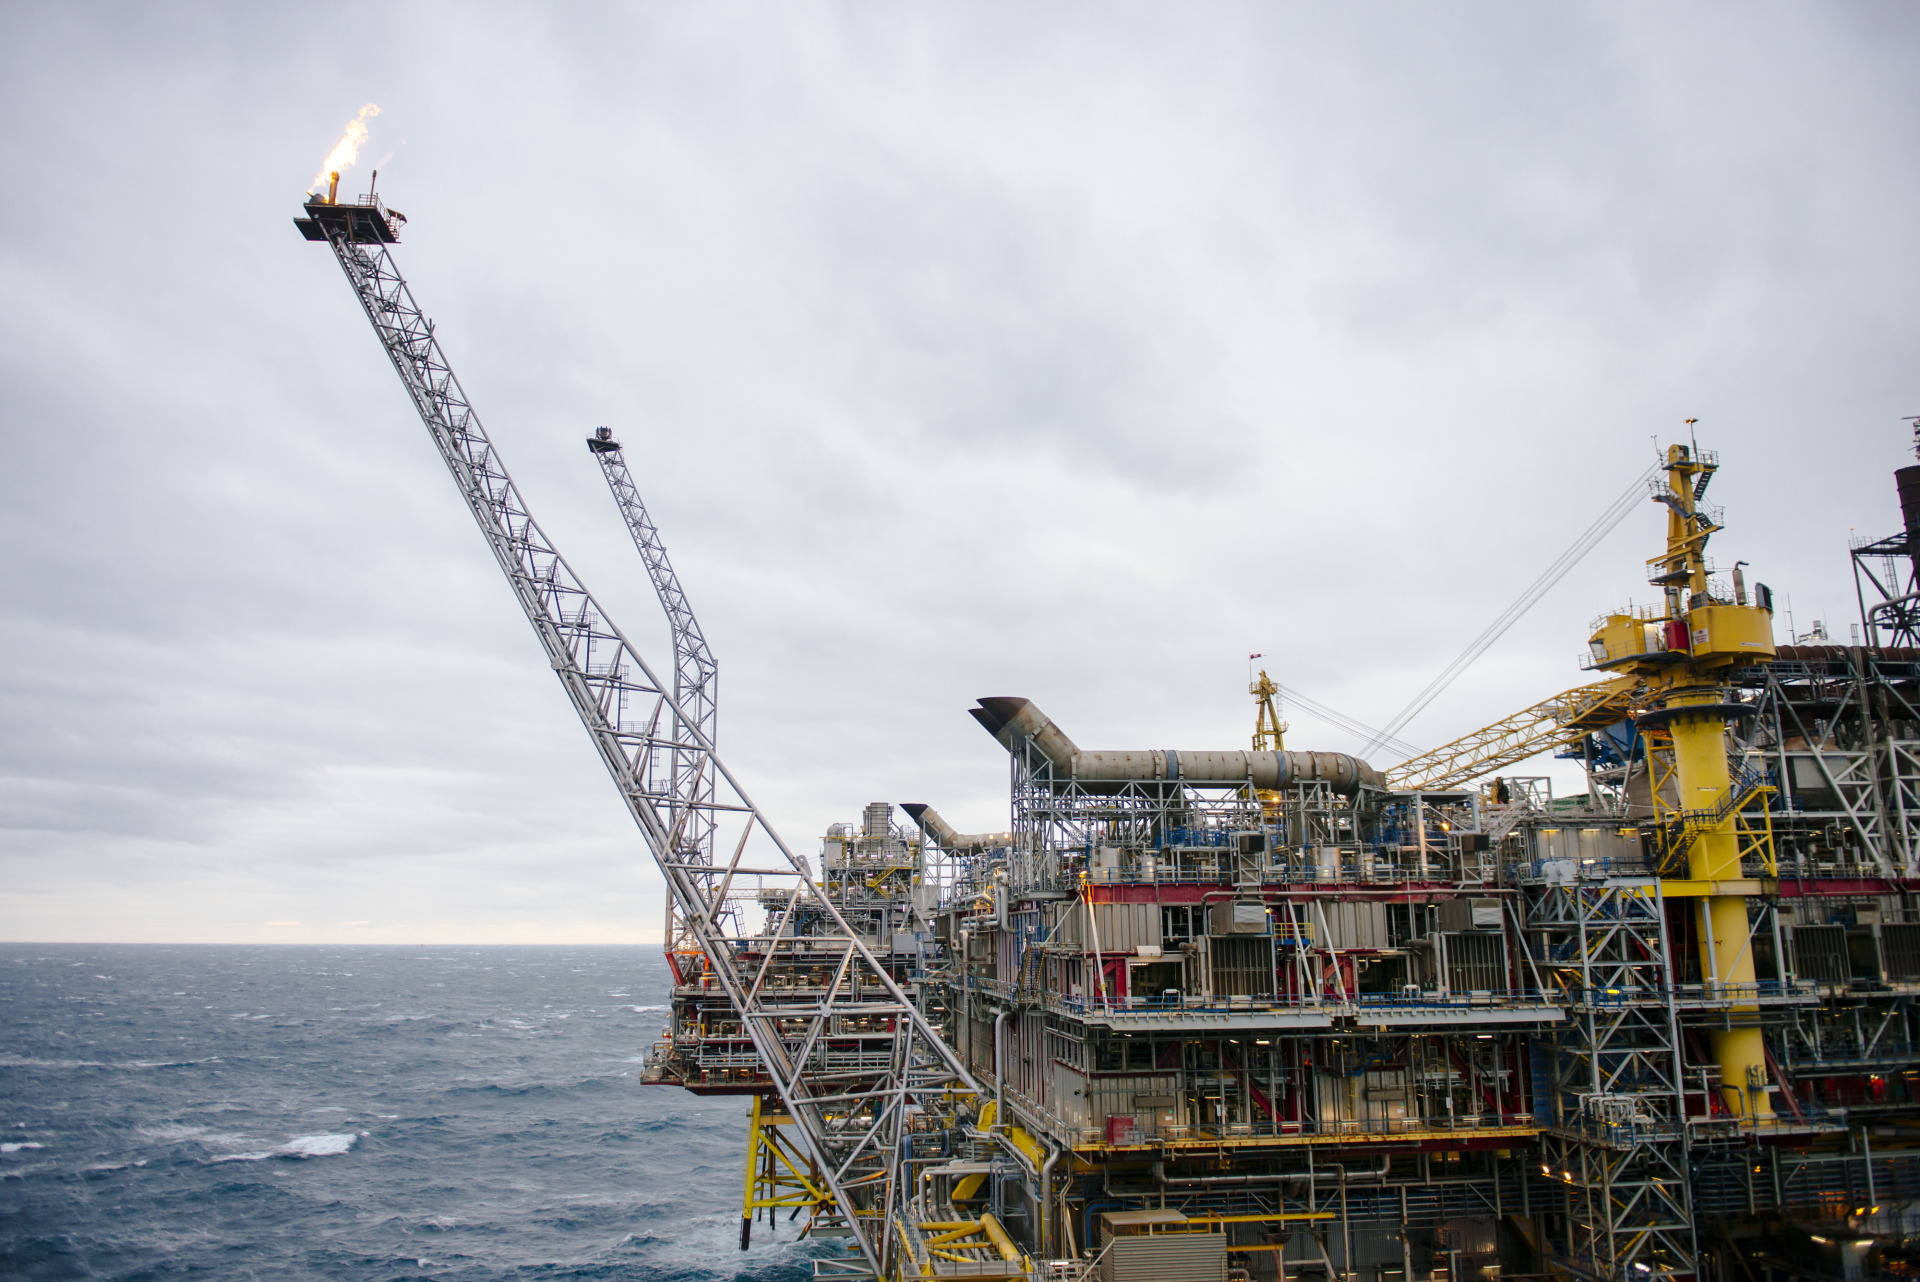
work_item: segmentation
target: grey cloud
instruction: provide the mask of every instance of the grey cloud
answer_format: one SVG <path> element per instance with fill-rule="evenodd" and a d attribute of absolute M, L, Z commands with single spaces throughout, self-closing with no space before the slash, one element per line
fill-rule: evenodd
<path fill-rule="evenodd" d="M 377 100 L 381 188 L 412 220 L 399 256 L 536 513 L 626 628 L 658 653 L 658 611 L 580 440 L 597 423 L 619 430 L 720 661 L 728 760 L 799 848 L 876 796 L 933 801 L 965 828 L 1005 813 L 1005 757 L 963 714 L 983 692 L 1034 696 L 1086 742 L 1237 743 L 1249 730 L 1244 654 L 1353 716 L 1385 721 L 1691 417 L 1723 452 L 1724 550 L 1794 597 L 1797 621 L 1847 618 L 1846 535 L 1889 530 L 1914 381 L 1915 16 L 1905 5 L 1580 7 L 1031 6 L 336 7 L 327 23 L 254 5 L 9 9 L 0 63 L 9 200 L 0 206 L 0 538 L 0 936 L 249 939 L 271 920 L 356 921 L 431 938 L 632 937 L 658 929 L 659 889 L 627 820 L 331 261 L 288 225 L 313 164 L 361 102 Z M 1405 735 L 1432 744 L 1572 683 L 1588 617 L 1637 592 L 1658 519 L 1635 517 Z M 1295 742 L 1354 746 L 1297 716 Z"/>

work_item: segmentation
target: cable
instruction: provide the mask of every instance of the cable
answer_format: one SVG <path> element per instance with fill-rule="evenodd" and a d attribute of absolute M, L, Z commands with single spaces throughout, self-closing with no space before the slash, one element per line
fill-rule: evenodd
<path fill-rule="evenodd" d="M 1294 688 L 1281 685 L 1280 692 L 1284 700 L 1292 705 L 1364 742 L 1380 737 L 1380 731 L 1358 720 L 1307 697 Z M 1383 741 L 1386 748 L 1405 757 L 1419 756 L 1421 750 L 1399 739 L 1389 737 Z"/>
<path fill-rule="evenodd" d="M 1647 492 L 1649 480 L 1662 469 L 1657 463 L 1639 476 L 1555 561 L 1401 712 L 1361 750 L 1364 756 L 1389 743 L 1393 735 L 1411 721 L 1492 645 L 1623 520 Z"/>

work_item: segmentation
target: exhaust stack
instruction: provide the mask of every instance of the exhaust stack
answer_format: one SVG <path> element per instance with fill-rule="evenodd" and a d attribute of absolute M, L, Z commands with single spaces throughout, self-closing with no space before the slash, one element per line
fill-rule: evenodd
<path fill-rule="evenodd" d="M 983 697 L 969 713 L 1011 753 L 1026 740 L 1050 762 L 1057 782 L 1075 781 L 1088 791 L 1103 791 L 1099 785 L 1113 785 L 1112 792 L 1135 782 L 1185 783 L 1199 786 L 1251 784 L 1261 791 L 1279 790 L 1291 784 L 1325 780 L 1340 794 L 1352 796 L 1363 787 L 1386 788 L 1383 774 L 1363 759 L 1344 753 L 1278 751 L 1082 750 L 1028 699 L 1013 697 Z"/>
<path fill-rule="evenodd" d="M 337 204 L 337 193 L 340 176 L 339 172 L 335 171 L 329 174 L 329 180 L 327 204 L 332 205 Z"/>

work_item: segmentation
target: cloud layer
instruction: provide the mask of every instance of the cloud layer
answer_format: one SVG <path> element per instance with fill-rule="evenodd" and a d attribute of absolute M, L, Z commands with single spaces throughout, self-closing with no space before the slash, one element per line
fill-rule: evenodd
<path fill-rule="evenodd" d="M 730 764 L 801 849 L 871 799 L 931 801 L 966 829 L 1004 819 L 1005 759 L 963 712 L 982 693 L 1032 696 L 1086 745 L 1231 746 L 1250 732 L 1244 656 L 1352 716 L 1384 723 L 1692 419 L 1726 464 L 1714 492 L 1730 519 L 1715 548 L 1844 636 L 1852 614 L 1845 539 L 1892 531 L 1906 414 L 1915 414 L 1916 15 L 1906 5 L 1537 8 L 722 5 L 530 11 L 488 5 L 335 7 L 326 23 L 253 6 L 10 9 L 0 58 L 9 198 L 1 207 L 0 466 L 0 937 L 31 939 L 617 940 L 657 933 L 659 880 L 329 256 L 289 226 L 312 166 L 363 102 L 380 103 L 361 167 L 411 220 L 399 258 L 536 513 L 631 634 L 661 653 L 659 612 L 581 439 L 599 423 L 618 430 L 722 668 L 722 744 Z M 1649 503 L 1401 737 L 1433 745 L 1573 683 L 1589 617 L 1638 593 L 1662 523 Z M 1357 746 L 1297 715 L 1296 746 Z"/>

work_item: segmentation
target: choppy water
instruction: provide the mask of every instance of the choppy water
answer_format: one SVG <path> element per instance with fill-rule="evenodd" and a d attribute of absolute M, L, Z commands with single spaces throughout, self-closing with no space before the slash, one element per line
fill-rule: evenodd
<path fill-rule="evenodd" d="M 777 1243 L 757 1224 L 753 1251 L 736 1250 L 745 1102 L 639 1085 L 640 1058 L 664 1025 L 667 972 L 656 948 L 319 948 L 0 945 L 0 1275 L 6 1278 L 513 1279 L 808 1279 L 811 1250 L 784 1224 Z"/>

